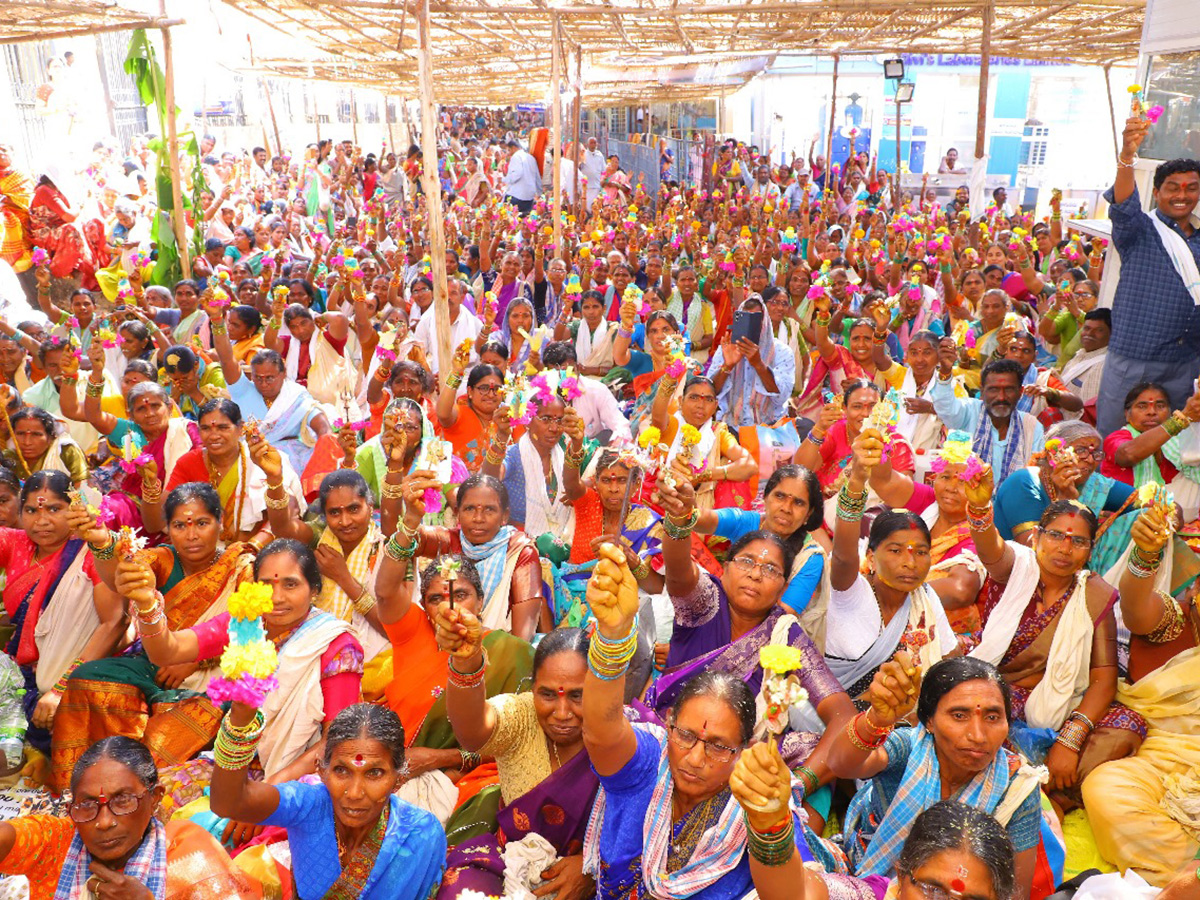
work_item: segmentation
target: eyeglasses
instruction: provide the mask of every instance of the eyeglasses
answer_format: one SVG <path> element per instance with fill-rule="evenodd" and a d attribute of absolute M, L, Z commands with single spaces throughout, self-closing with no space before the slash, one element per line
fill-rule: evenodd
<path fill-rule="evenodd" d="M 732 565 L 742 574 L 748 575 L 757 570 L 761 573 L 761 577 L 765 580 L 782 580 L 784 576 L 783 570 L 774 564 L 767 562 L 760 562 L 746 556 L 736 556 L 731 561 Z"/>
<path fill-rule="evenodd" d="M 553 427 L 562 428 L 564 424 L 565 416 L 549 416 L 539 414 L 536 418 L 544 425 L 547 427 Z"/>
<path fill-rule="evenodd" d="M 140 794 L 120 793 L 103 800 L 83 800 L 72 803 L 68 808 L 68 815 L 76 824 L 83 824 L 95 820 L 98 816 L 101 808 L 107 807 L 114 816 L 128 816 L 137 811 L 143 800 L 151 793 L 147 791 Z"/>
<path fill-rule="evenodd" d="M 730 761 L 741 747 L 732 747 L 716 742 L 704 739 L 692 731 L 671 725 L 668 731 L 670 741 L 679 749 L 685 751 L 690 751 L 698 742 L 703 744 L 705 756 L 708 761 L 716 763 L 726 763 Z"/>
<path fill-rule="evenodd" d="M 500 385 L 486 385 L 481 384 L 473 388 L 482 394 L 487 395 L 495 395 L 499 393 L 500 389 Z"/>
<path fill-rule="evenodd" d="M 1091 539 L 1077 535 L 1073 535 L 1052 529 L 1039 529 L 1044 537 L 1053 543 L 1057 544 L 1061 544 L 1069 540 L 1075 549 L 1087 549 L 1091 547 L 1093 543 Z"/>

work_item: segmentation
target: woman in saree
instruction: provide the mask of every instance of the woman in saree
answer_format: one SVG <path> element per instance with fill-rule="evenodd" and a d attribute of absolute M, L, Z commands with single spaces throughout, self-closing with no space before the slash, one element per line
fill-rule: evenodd
<path fill-rule="evenodd" d="M 504 381 L 504 373 L 496 367 L 484 364 L 474 365 L 466 379 L 467 390 L 461 399 L 457 395 L 470 355 L 457 348 L 451 366 L 451 374 L 440 386 L 437 398 L 436 413 L 443 437 L 451 443 L 455 453 L 466 465 L 469 471 L 478 472 L 484 461 L 488 432 L 500 403 L 500 391 Z"/>
<path fill-rule="evenodd" d="M 693 531 L 702 534 L 712 534 L 733 543 L 751 531 L 762 530 L 776 535 L 790 547 L 795 555 L 780 601 L 789 613 L 799 618 L 802 626 L 819 650 L 823 651 L 829 590 L 826 553 L 812 535 L 820 529 L 823 517 L 824 501 L 819 484 L 812 472 L 802 466 L 788 463 L 775 470 L 763 487 L 763 512 L 730 508 L 713 509 L 700 511 Z"/>
<path fill-rule="evenodd" d="M 401 533 L 418 541 L 419 558 L 430 558 L 445 554 L 461 554 L 479 570 L 482 587 L 481 614 L 485 628 L 509 632 L 522 640 L 532 640 L 542 617 L 543 606 L 541 561 L 533 539 L 509 523 L 509 494 L 503 483 L 491 476 L 480 473 L 470 476 L 460 485 L 456 496 L 455 527 L 435 527 L 422 525 L 430 490 L 440 490 L 440 484 L 431 470 L 416 471 L 405 477 L 399 469 L 389 471 L 381 512 L 384 532 L 391 530 L 392 523 L 399 521 Z"/>
<path fill-rule="evenodd" d="M 330 722 L 317 767 L 318 783 L 293 779 L 259 782 L 249 778 L 249 760 L 265 734 L 263 712 L 234 701 L 217 738 L 211 800 L 214 813 L 234 820 L 286 828 L 293 862 L 291 879 L 297 900 L 350 897 L 372 900 L 426 900 L 437 885 L 443 867 L 446 839 L 437 819 L 394 794 L 406 772 L 405 731 L 396 715 L 389 709 L 359 702 L 344 709 Z"/>
<path fill-rule="evenodd" d="M 372 499 L 364 479 L 354 470 L 340 469 L 325 476 L 320 483 L 315 516 L 307 519 L 294 515 L 288 498 L 274 499 L 283 489 L 277 485 L 282 479 L 282 456 L 265 441 L 254 446 L 254 458 L 266 475 L 268 525 L 275 537 L 291 539 L 313 550 L 323 581 L 313 606 L 348 624 L 362 649 L 367 666 L 363 689 L 370 698 L 377 698 L 387 680 L 378 672 L 389 643 L 376 606 L 377 581 L 386 537 L 375 522 Z"/>
<path fill-rule="evenodd" d="M 107 489 L 101 509 L 110 515 L 109 524 L 116 528 L 127 525 L 142 530 L 141 504 L 145 492 L 152 498 L 161 495 L 162 484 L 169 481 L 178 460 L 186 453 L 201 446 L 198 425 L 189 419 L 171 417 L 171 401 L 165 389 L 152 381 L 135 385 L 125 397 L 131 418 L 121 420 L 102 409 L 97 370 L 93 370 L 88 379 L 88 388 L 83 407 L 85 420 L 107 438 L 111 446 L 120 450 L 115 466 L 102 482 Z"/>
<path fill-rule="evenodd" d="M 143 646 L 136 643 L 117 657 L 98 658 L 76 668 L 64 683 L 65 704 L 55 724 L 52 759 L 52 785 L 62 791 L 81 754 L 90 744 L 109 734 L 122 734 L 145 742 L 161 766 L 184 763 L 209 742 L 215 733 L 220 713 L 201 692 L 212 674 L 194 664 L 156 665 Z M 250 580 L 255 548 L 249 544 L 234 541 L 221 550 L 222 510 L 216 493 L 208 484 L 194 483 L 175 488 L 167 497 L 164 519 L 168 544 L 142 551 L 157 588 L 163 595 L 167 626 L 181 631 L 222 615 L 229 597 L 242 582 Z M 88 541 L 106 592 L 117 587 L 116 535 L 97 522 L 94 512 L 77 505 L 69 511 L 74 529 Z"/>
<path fill-rule="evenodd" d="M 1016 875 L 1012 842 L 1005 829 L 993 816 L 958 801 L 940 800 L 916 817 L 896 863 L 897 878 L 886 896 L 895 900 L 922 900 L 933 888 L 949 894 L 961 886 L 964 894 L 980 900 L 1012 900 L 1017 896 Z"/>
<path fill-rule="evenodd" d="M 1010 687 L 993 666 L 976 659 L 960 657 L 942 660 L 921 674 L 917 661 L 905 650 L 882 665 L 870 684 L 868 709 L 855 717 L 847 729 L 839 730 L 830 745 L 829 763 L 839 777 L 868 780 L 849 804 L 843 839 L 856 874 L 892 877 L 903 870 L 904 846 L 913 830 L 919 813 L 944 799 L 966 804 L 994 817 L 1013 843 L 1017 896 L 1029 900 L 1035 872 L 1041 819 L 1040 776 L 1020 756 L 1004 747 L 1013 715 Z M 896 729 L 916 709 L 917 727 Z"/>
<path fill-rule="evenodd" d="M 604 297 L 600 292 L 592 290 L 580 295 L 579 304 L 580 319 L 570 318 L 572 310 L 570 304 L 563 304 L 555 321 L 554 340 L 571 341 L 574 345 L 580 374 L 602 378 L 613 369 L 613 345 L 617 332 L 617 326 L 606 319 Z"/>
<path fill-rule="evenodd" d="M 462 680 L 458 669 L 475 670 L 483 665 L 476 619 L 459 609 L 443 611 L 439 618 L 439 643 L 451 656 L 446 702 L 457 739 L 464 748 L 496 760 L 500 779 L 498 790 L 503 804 L 495 821 L 476 823 L 487 832 L 459 842 L 449 853 L 439 900 L 451 900 L 467 889 L 494 896 L 503 893 L 505 870 L 504 848 L 523 841 L 532 847 L 547 841 L 552 849 L 534 860 L 531 871 L 540 875 L 543 887 L 563 897 L 586 897 L 594 892 L 594 879 L 583 872 L 583 838 L 599 786 L 582 741 L 582 692 L 587 669 L 588 636 L 578 628 L 557 628 L 541 641 L 534 656 L 532 685 L 528 691 L 485 698 L 482 685 Z"/>
<path fill-rule="evenodd" d="M 399 467 L 406 477 L 414 472 L 438 468 L 430 462 L 430 453 L 441 453 L 447 443 L 436 436 L 432 423 L 416 400 L 405 397 L 391 400 L 383 414 L 383 426 L 380 433 L 356 448 L 353 459 L 356 470 L 362 475 L 374 497 L 381 497 L 393 452 L 402 453 Z M 450 476 L 438 491 L 426 498 L 426 517 L 421 524 L 432 525 L 450 524 L 453 520 L 452 500 L 461 484 L 469 475 L 465 465 L 457 456 L 450 454 Z"/>
<path fill-rule="evenodd" d="M 49 271 L 56 278 L 65 278 L 78 270 L 84 288 L 99 289 L 94 274 L 109 265 L 109 256 L 102 222 L 97 219 L 80 220 L 79 213 L 55 183 L 59 178 L 57 167 L 51 164 L 39 179 L 29 206 L 30 237 L 34 246 L 44 248 L 50 255 Z"/>
<path fill-rule="evenodd" d="M 531 334 L 537 322 L 532 300 L 526 294 L 513 298 L 504 313 L 500 333 L 500 340 L 509 350 L 508 366 L 512 372 L 523 373 L 532 353 L 532 346 L 527 336 Z"/>
<path fill-rule="evenodd" d="M 178 345 L 190 345 L 193 337 L 199 336 L 203 346 L 211 346 L 212 339 L 211 326 L 208 315 L 201 307 L 201 293 L 198 283 L 191 279 L 184 279 L 176 283 L 174 290 L 174 309 L 163 310 L 155 314 L 155 320 L 160 324 L 169 326 L 171 340 Z"/>
<path fill-rule="evenodd" d="M 989 574 L 978 599 L 983 630 L 969 655 L 995 665 L 1012 688 L 1014 731 L 1011 738 L 1033 762 L 1044 760 L 1051 776 L 1047 793 L 1060 816 L 1079 805 L 1079 784 L 1099 763 L 1132 755 L 1146 736 L 1146 720 L 1114 700 L 1117 691 L 1116 592 L 1099 576 L 1085 569 L 1098 526 L 1094 513 L 1074 500 L 1057 499 L 1045 509 L 1030 546 L 1003 540 L 993 523 L 991 467 L 985 466 L 967 482 L 968 519 L 979 556 Z"/>
<path fill-rule="evenodd" d="M 661 713 L 676 703 L 680 690 L 697 673 L 708 670 L 726 673 L 744 681 L 759 700 L 755 732 L 760 736 L 766 730 L 763 717 L 766 706 L 760 651 L 768 645 L 788 645 L 802 654 L 801 682 L 808 694 L 808 701 L 797 705 L 792 719 L 784 721 L 780 749 L 789 767 L 801 770 L 811 815 L 822 821 L 828 814 L 832 794 L 820 788 L 831 780 L 824 761 L 822 735 L 843 728 L 853 714 L 853 707 L 798 619 L 780 604 L 788 573 L 793 569 L 794 553 L 790 543 L 769 531 L 748 531 L 733 543 L 728 564 L 719 578 L 700 568 L 690 556 L 690 532 L 699 517 L 689 485 L 679 481 L 674 487 L 661 486 L 666 517 L 663 525 L 662 556 L 665 587 L 674 611 L 673 631 L 663 674 L 645 694 L 646 703 Z"/>
<path fill-rule="evenodd" d="M 208 483 L 217 491 L 221 503 L 222 517 L 221 540 L 227 543 L 238 541 L 252 542 L 263 547 L 270 539 L 267 518 L 267 475 L 251 455 L 245 438 L 241 410 L 232 400 L 217 398 L 206 402 L 199 410 L 198 425 L 202 446 L 181 455 L 166 485 L 167 494 L 182 485 L 193 482 Z M 287 499 L 296 501 L 296 510 L 305 508 L 304 494 L 299 478 L 286 460 L 281 458 L 281 474 Z M 152 532 L 165 530 L 166 522 L 161 501 L 156 503 L 143 499 L 142 509 L 145 528 Z"/>
<path fill-rule="evenodd" d="M 620 324 L 613 342 L 613 359 L 616 366 L 626 369 L 633 377 L 632 387 L 634 402 L 630 417 L 631 431 L 636 434 L 649 425 L 651 409 L 671 358 L 672 344 L 679 336 L 678 323 L 669 312 L 659 310 L 650 313 L 645 324 L 645 351 L 632 349 L 634 330 L 638 314 L 636 302 L 622 301 L 620 308 Z M 672 378 L 671 392 L 678 387 L 678 381 Z"/>
<path fill-rule="evenodd" d="M 871 381 L 860 379 L 842 383 L 841 393 L 821 407 L 816 422 L 794 455 L 794 462 L 815 472 L 827 500 L 836 496 L 849 476 L 854 444 L 865 430 L 869 429 L 868 418 L 881 398 L 879 387 Z M 916 468 L 910 444 L 896 431 L 890 431 L 886 438 L 886 455 L 893 470 L 912 476 Z M 834 526 L 835 504 L 825 503 L 825 524 L 831 531 Z M 867 507 L 878 505 L 878 497 L 868 495 Z"/>
<path fill-rule="evenodd" d="M 240 305 L 231 308 L 227 317 L 227 329 L 229 338 L 232 344 L 234 357 L 244 371 L 248 369 L 253 358 L 260 350 L 264 349 L 262 313 L 253 305 Z"/>
<path fill-rule="evenodd" d="M 224 391 L 226 384 L 220 363 L 208 362 L 188 347 L 179 345 L 168 348 L 162 355 L 162 371 L 165 383 L 169 384 L 172 399 L 187 419 L 197 421 L 201 407 L 219 393 Z"/>
<path fill-rule="evenodd" d="M 959 346 L 961 367 L 955 367 L 955 374 L 961 376 L 966 387 L 971 390 L 979 390 L 982 366 L 1000 354 L 1000 331 L 1006 327 L 1015 332 L 1019 327 L 1007 322 L 1010 305 L 1009 295 L 1002 289 L 991 289 L 984 292 L 979 301 L 978 312 L 979 318 L 960 334 L 955 337 Z"/>
<path fill-rule="evenodd" d="M 922 670 L 958 650 L 958 643 L 939 598 L 926 581 L 930 567 L 930 533 L 922 517 L 906 510 L 885 510 L 875 517 L 869 530 L 864 568 L 860 558 L 861 522 L 868 495 L 868 480 L 874 467 L 881 464 L 884 441 L 878 430 L 868 428 L 856 439 L 846 482 L 838 493 L 830 566 L 831 589 L 825 657 L 833 673 L 853 700 L 863 699 L 878 669 L 902 647 L 911 649 L 918 657 Z"/>
<path fill-rule="evenodd" d="M 774 338 L 786 347 L 795 361 L 793 384 L 791 393 L 793 397 L 799 394 L 807 380 L 810 362 L 809 355 L 809 345 L 804 333 L 805 329 L 804 319 L 792 305 L 792 300 L 782 288 L 770 285 L 762 293 Z M 812 303 L 802 296 L 802 303 Z M 803 290 L 807 292 L 807 284 Z"/>
<path fill-rule="evenodd" d="M 829 393 L 837 394 L 843 391 L 846 383 L 865 379 L 879 386 L 883 379 L 875 359 L 875 342 L 876 322 L 869 318 L 855 319 L 849 326 L 844 346 L 833 342 L 830 335 L 831 314 L 830 310 L 832 302 L 829 296 L 823 295 L 814 300 L 814 334 L 816 341 L 817 358 L 812 366 L 798 402 L 798 414 L 815 420 Z"/>
<path fill-rule="evenodd" d="M 48 412 L 36 407 L 22 407 L 8 417 L 14 449 L 3 449 L 4 460 L 23 480 L 36 471 L 50 470 L 66 473 L 74 488 L 80 488 L 87 479 L 88 469 L 85 455 L 71 437 Z"/>
<path fill-rule="evenodd" d="M 981 463 L 972 451 L 971 436 L 965 432 L 951 431 L 940 450 L 933 451 L 930 484 L 925 483 L 893 470 L 887 461 L 871 468 L 868 485 L 888 508 L 909 510 L 920 515 L 930 531 L 930 565 L 926 580 L 940 598 L 956 634 L 968 634 L 979 630 L 980 624 L 975 602 L 986 573 L 977 556 L 967 519 L 966 498 L 963 489 L 964 478 Z"/>
<path fill-rule="evenodd" d="M 8 263 L 17 273 L 27 271 L 31 265 L 31 254 L 29 209 L 35 189 L 32 179 L 13 165 L 13 150 L 10 144 L 0 142 L 0 259 Z"/>
<path fill-rule="evenodd" d="M 1138 553 L 1120 577 L 1119 590 L 1123 622 L 1131 634 L 1127 680 L 1118 681 L 1117 700 L 1147 721 L 1148 735 L 1134 756 L 1101 764 L 1083 780 L 1082 793 L 1098 848 L 1106 861 L 1135 871 L 1153 885 L 1163 887 L 1195 857 L 1197 843 L 1190 806 L 1196 791 L 1196 774 L 1200 769 L 1200 734 L 1198 730 L 1195 686 L 1200 676 L 1200 620 L 1193 597 L 1180 602 L 1155 587 L 1155 575 L 1164 562 L 1171 535 L 1169 513 L 1157 504 L 1142 510 L 1130 534 Z"/>
<path fill-rule="evenodd" d="M 533 413 L 524 435 L 510 445 L 510 406 L 502 407 L 497 413 L 493 440 L 480 472 L 500 479 L 507 489 L 511 503 L 510 522 L 536 541 L 548 532 L 565 543 L 572 540 L 575 524 L 574 502 L 584 493 L 580 471 L 587 466 L 587 453 L 584 443 L 585 424 L 559 388 L 563 374 L 556 370 L 547 370 L 530 384 L 531 388 L 541 381 L 548 390 L 548 395 L 533 395 L 528 401 Z"/>
<path fill-rule="evenodd" d="M 164 824 L 158 814 L 164 791 L 152 754 L 141 743 L 120 735 L 107 737 L 90 746 L 80 758 L 70 777 L 71 802 L 64 817 L 49 815 L 24 815 L 0 824 L 0 875 L 22 875 L 29 879 L 29 900 L 82 900 L 93 897 L 168 900 L 198 897 L 221 897 L 227 900 L 250 900 L 261 896 L 261 889 L 237 870 L 213 837 L 189 821 Z"/>
<path fill-rule="evenodd" d="M 18 665 L 24 677 L 25 691 L 22 702 L 30 725 L 25 740 L 42 752 L 50 752 L 50 730 L 57 717 L 69 675 L 83 662 L 105 658 L 120 645 L 127 621 L 120 598 L 101 581 L 92 555 L 82 540 L 72 534 L 71 483 L 62 471 L 34 472 L 25 482 L 19 496 L 19 528 L 0 528 L 0 567 L 7 573 L 3 593 L 4 611 L 13 629 L 4 650 Z"/>
<path fill-rule="evenodd" d="M 652 568 L 658 557 L 661 538 L 660 516 L 644 505 L 633 502 L 639 470 L 637 460 L 628 453 L 607 449 L 600 452 L 591 478 L 581 483 L 584 491 L 574 502 L 575 528 L 569 545 L 569 555 L 544 553 L 550 563 L 551 620 L 559 626 L 584 627 L 591 617 L 586 602 L 586 586 L 596 562 L 595 552 L 599 543 L 606 540 L 626 547 L 641 590 L 650 595 L 662 593 L 662 576 Z"/>
<path fill-rule="evenodd" d="M 596 878 L 598 900 L 623 900 L 653 891 L 655 896 L 720 900 L 744 897 L 752 888 L 762 900 L 802 900 L 810 890 L 834 900 L 876 897 L 870 886 L 842 874 L 825 874 L 804 864 L 815 861 L 803 826 L 790 810 L 791 774 L 774 741 L 754 742 L 757 729 L 754 690 L 736 675 L 704 671 L 681 687 L 666 718 L 666 726 L 629 723 L 623 713 L 627 664 L 637 632 L 638 589 L 622 549 L 605 543 L 598 552 L 601 558 L 589 589 L 589 601 L 599 623 L 590 645 L 582 695 L 583 745 L 601 785 L 584 838 L 584 871 Z M 764 845 L 764 834 L 772 835 L 771 852 Z"/>
<path fill-rule="evenodd" d="M 1104 458 L 1100 470 L 1103 475 L 1137 488 L 1149 483 L 1170 484 L 1178 474 L 1178 469 L 1162 451 L 1172 438 L 1200 418 L 1200 409 L 1193 403 L 1181 413 L 1173 413 L 1169 395 L 1165 387 L 1153 382 L 1143 382 L 1133 386 L 1124 399 L 1126 426 L 1108 435 L 1103 442 Z"/>
<path fill-rule="evenodd" d="M 364 653 L 349 624 L 314 607 L 323 583 L 315 555 L 304 545 L 289 539 L 277 539 L 258 553 L 253 562 L 253 581 L 272 586 L 273 608 L 262 617 L 267 639 L 276 647 L 278 688 L 268 695 L 262 708 L 264 721 L 253 764 L 267 783 L 276 784 L 314 774 L 323 756 L 326 730 L 338 713 L 360 701 Z M 155 571 L 136 557 L 125 556 L 116 563 L 116 589 L 134 605 L 139 635 L 150 662 L 161 667 L 200 663 L 202 668 L 212 668 L 228 645 L 230 616 L 226 611 L 189 628 L 172 629 L 169 617 L 163 622 L 164 603 Z M 208 759 L 194 759 L 163 773 L 168 782 L 167 802 L 173 812 L 200 800 L 187 811 L 194 816 L 212 777 L 213 765 Z M 221 820 L 214 828 L 223 826 L 222 841 L 234 847 L 242 844 L 258 831 L 252 824 Z M 217 730 L 221 714 L 215 709 L 208 741 Z"/>
<path fill-rule="evenodd" d="M 442 606 L 470 611 L 482 630 L 481 642 L 487 657 L 486 668 L 476 673 L 488 697 L 521 691 L 532 670 L 533 648 L 528 642 L 505 631 L 488 628 L 482 613 L 485 589 L 477 567 L 461 555 L 437 555 L 417 578 L 415 557 L 423 556 L 417 539 L 400 530 L 388 542 L 380 570 L 379 614 L 392 643 L 394 658 L 404 660 L 403 671 L 397 671 L 385 691 L 387 705 L 401 717 L 407 738 L 409 779 L 402 788 L 402 796 L 433 812 L 444 825 L 452 820 L 472 823 L 494 817 L 498 798 L 493 791 L 480 795 L 485 788 L 499 783 L 496 765 L 459 746 L 448 717 L 445 684 L 449 655 L 438 647 L 434 622 Z M 414 480 L 414 492 L 421 480 Z"/>

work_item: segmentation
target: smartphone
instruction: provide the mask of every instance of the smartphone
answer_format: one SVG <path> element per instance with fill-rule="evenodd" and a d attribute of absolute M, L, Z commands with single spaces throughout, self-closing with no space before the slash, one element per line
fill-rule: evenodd
<path fill-rule="evenodd" d="M 757 344 L 761 335 L 764 316 L 763 311 L 754 311 L 738 310 L 734 312 L 731 330 L 731 340 L 734 344 L 743 338 L 745 338 Z"/>

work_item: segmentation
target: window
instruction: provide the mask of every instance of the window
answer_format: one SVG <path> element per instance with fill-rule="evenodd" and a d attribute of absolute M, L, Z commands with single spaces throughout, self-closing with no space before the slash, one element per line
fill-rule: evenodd
<path fill-rule="evenodd" d="M 1185 157 L 1200 158 L 1200 51 L 1151 56 L 1146 86 L 1144 103 L 1147 108 L 1158 105 L 1164 108 L 1162 116 L 1151 129 L 1139 152 L 1146 158 L 1164 160 Z M 1119 109 L 1116 116 L 1120 120 L 1125 116 Z"/>
<path fill-rule="evenodd" d="M 1049 127 L 1036 123 L 1027 123 L 1024 127 L 1020 158 L 1020 165 L 1031 166 L 1040 166 L 1045 164 L 1050 131 Z"/>

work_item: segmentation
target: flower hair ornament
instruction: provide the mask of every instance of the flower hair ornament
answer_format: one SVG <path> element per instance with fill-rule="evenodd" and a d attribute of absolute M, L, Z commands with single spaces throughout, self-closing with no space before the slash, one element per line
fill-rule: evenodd
<path fill-rule="evenodd" d="M 965 481 L 974 478 L 982 469 L 980 458 L 974 453 L 971 435 L 964 431 L 955 430 L 948 433 L 942 447 L 931 454 L 934 458 L 929 470 L 936 474 L 943 473 L 948 465 L 960 465 L 964 467 L 961 477 Z"/>

